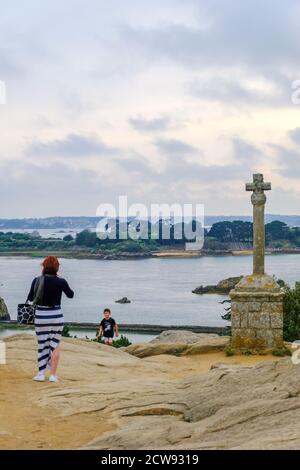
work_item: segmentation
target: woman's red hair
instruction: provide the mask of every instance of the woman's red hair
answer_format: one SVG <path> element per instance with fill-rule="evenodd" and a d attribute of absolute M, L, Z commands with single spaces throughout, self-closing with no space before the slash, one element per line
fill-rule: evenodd
<path fill-rule="evenodd" d="M 49 256 L 47 257 L 46 257 L 42 264 L 43 268 L 43 274 L 45 274 L 56 275 L 59 269 L 59 262 L 56 256 Z"/>

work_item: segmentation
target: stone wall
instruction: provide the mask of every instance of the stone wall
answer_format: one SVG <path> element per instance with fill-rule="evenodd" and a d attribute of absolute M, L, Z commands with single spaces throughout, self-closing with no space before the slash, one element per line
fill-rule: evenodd
<path fill-rule="evenodd" d="M 259 280 L 254 276 L 245 277 L 230 294 L 231 302 L 232 338 L 231 344 L 234 349 L 242 351 L 249 350 L 257 352 L 268 351 L 283 347 L 283 292 L 273 279 L 269 276 L 264 275 L 264 280 L 269 282 L 262 282 L 261 275 Z"/>

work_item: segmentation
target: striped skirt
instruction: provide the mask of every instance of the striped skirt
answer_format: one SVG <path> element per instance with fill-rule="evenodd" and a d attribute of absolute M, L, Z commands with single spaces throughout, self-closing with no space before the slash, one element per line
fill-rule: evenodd
<path fill-rule="evenodd" d="M 48 365 L 50 368 L 51 360 L 51 355 L 60 342 L 63 330 L 64 320 L 63 314 L 61 309 L 43 309 L 37 308 L 35 316 L 35 330 L 38 342 L 38 366 L 39 372 L 43 373 Z"/>

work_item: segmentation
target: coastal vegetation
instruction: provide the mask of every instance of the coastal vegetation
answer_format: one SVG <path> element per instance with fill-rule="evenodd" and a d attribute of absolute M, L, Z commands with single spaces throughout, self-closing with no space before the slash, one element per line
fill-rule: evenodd
<path fill-rule="evenodd" d="M 132 344 L 129 340 L 128 338 L 123 335 L 121 335 L 118 339 L 114 339 L 112 343 L 112 346 L 116 348 L 127 347 L 131 345 Z M 70 330 L 69 326 L 65 324 L 63 330 L 62 336 L 70 338 L 71 337 L 77 338 L 77 336 L 72 336 Z M 104 340 L 103 339 L 96 336 L 96 338 L 91 340 L 87 337 L 86 336 L 86 340 L 87 340 L 104 344 Z"/>
<path fill-rule="evenodd" d="M 283 302 L 283 328 L 284 340 L 292 342 L 295 341 L 300 340 L 300 284 L 298 281 L 293 289 L 287 285 L 284 286 L 285 294 Z"/>
<path fill-rule="evenodd" d="M 128 339 L 128 338 L 123 335 L 121 335 L 118 339 L 114 339 L 112 343 L 112 346 L 116 348 L 128 347 L 129 346 L 132 344 Z M 103 344 L 104 344 L 104 340 L 101 338 L 97 338 L 92 341 L 94 341 Z"/>
<path fill-rule="evenodd" d="M 153 253 L 171 250 L 184 250 L 185 242 L 194 242 L 193 238 L 182 237 L 178 239 L 177 234 L 179 229 L 184 234 L 185 225 L 160 220 L 157 224 L 151 239 L 150 222 L 145 222 L 148 226 L 149 239 L 134 239 L 122 237 L 127 229 L 127 225 L 116 224 L 116 237 L 103 239 L 98 237 L 95 231 L 88 229 L 83 230 L 74 235 L 66 234 L 62 239 L 53 237 L 43 238 L 36 230 L 31 233 L 0 232 L 0 254 L 8 254 L 12 255 L 27 254 L 34 256 L 43 256 L 46 252 L 63 256 L 79 257 L 84 256 L 94 256 L 112 258 L 121 256 L 132 257 L 148 257 Z M 204 229 L 204 243 L 202 253 L 230 252 L 235 250 L 240 251 L 252 249 L 253 237 L 253 226 L 251 221 L 225 221 L 217 222 L 209 228 Z M 279 251 L 300 249 L 300 227 L 291 227 L 280 221 L 273 221 L 265 225 L 267 249 Z M 166 226 L 170 233 L 170 237 L 166 240 L 162 233 Z M 137 234 L 140 228 L 137 227 Z"/>
<path fill-rule="evenodd" d="M 131 240 L 122 240 L 124 241 L 113 240 L 103 241 L 98 239 L 95 233 L 85 229 L 74 237 L 67 235 L 62 239 L 54 238 L 42 238 L 37 232 L 31 233 L 0 232 L 0 254 L 5 255 L 29 254 L 33 256 L 44 256 L 45 252 L 65 256 L 98 255 L 112 255 L 116 253 L 126 253 L 147 254 L 156 249 L 155 243 L 139 240 L 135 241 Z"/>
<path fill-rule="evenodd" d="M 252 247 L 253 239 L 253 226 L 252 222 L 239 221 L 228 222 L 224 221 L 213 224 L 210 230 L 206 230 L 204 248 L 209 249 L 228 249 L 235 244 L 239 244 L 239 246 Z M 300 248 L 300 227 L 292 227 L 280 221 L 273 221 L 265 225 L 266 247 L 270 249 Z"/>

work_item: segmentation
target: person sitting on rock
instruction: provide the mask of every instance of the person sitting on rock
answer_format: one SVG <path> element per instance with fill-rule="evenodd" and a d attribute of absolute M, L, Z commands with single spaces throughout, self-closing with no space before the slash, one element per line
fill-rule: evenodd
<path fill-rule="evenodd" d="M 104 317 L 101 322 L 99 327 L 99 331 L 97 337 L 97 339 L 101 338 L 103 334 L 104 339 L 104 343 L 111 346 L 113 341 L 114 335 L 115 333 L 117 338 L 118 336 L 118 326 L 116 322 L 111 316 L 111 312 L 109 308 L 105 308 L 103 312 Z"/>

